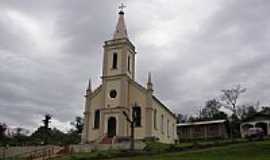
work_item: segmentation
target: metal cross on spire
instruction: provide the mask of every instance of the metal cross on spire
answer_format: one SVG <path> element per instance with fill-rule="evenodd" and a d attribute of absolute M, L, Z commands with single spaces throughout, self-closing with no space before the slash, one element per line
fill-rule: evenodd
<path fill-rule="evenodd" d="M 122 12 L 124 11 L 122 10 L 128 6 L 125 6 L 122 2 L 121 5 L 117 8 L 119 8 L 121 13 Z"/>

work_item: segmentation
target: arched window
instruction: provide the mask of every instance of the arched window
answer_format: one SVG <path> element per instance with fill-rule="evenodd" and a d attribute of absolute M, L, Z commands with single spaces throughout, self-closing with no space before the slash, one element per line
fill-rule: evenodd
<path fill-rule="evenodd" d="M 154 128 L 157 129 L 157 110 L 155 108 L 154 113 Z"/>
<path fill-rule="evenodd" d="M 175 124 L 173 122 L 172 127 L 171 133 L 172 137 L 175 137 L 174 132 L 175 134 Z"/>
<path fill-rule="evenodd" d="M 94 123 L 94 128 L 97 129 L 99 128 L 100 122 L 100 110 L 96 110 L 95 112 Z"/>
<path fill-rule="evenodd" d="M 112 68 L 115 69 L 117 68 L 117 56 L 118 58 L 117 53 L 113 53 L 113 59 Z"/>
<path fill-rule="evenodd" d="M 169 129 L 169 120 L 167 120 L 167 137 L 170 137 L 169 132 L 170 132 Z"/>
<path fill-rule="evenodd" d="M 161 115 L 161 124 L 160 122 L 161 126 L 161 131 L 163 135 L 164 132 L 164 117 L 165 116 Z"/>
<path fill-rule="evenodd" d="M 140 127 L 141 125 L 141 108 L 139 107 L 133 107 L 133 113 L 132 111 L 133 116 L 134 120 L 133 118 L 134 122 L 134 127 Z"/>

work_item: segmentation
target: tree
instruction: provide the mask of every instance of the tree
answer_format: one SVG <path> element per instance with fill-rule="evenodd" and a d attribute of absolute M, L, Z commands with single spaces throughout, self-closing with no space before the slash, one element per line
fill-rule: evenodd
<path fill-rule="evenodd" d="M 246 88 L 243 88 L 239 85 L 236 86 L 236 87 L 229 89 L 225 89 L 221 90 L 222 94 L 220 98 L 222 99 L 220 100 L 226 103 L 222 105 L 231 111 L 232 111 L 232 114 L 230 118 L 230 135 L 232 139 L 233 137 L 233 135 L 239 135 L 239 131 L 240 121 L 238 116 L 237 115 L 238 100 L 240 95 L 245 92 L 246 92 Z"/>
<path fill-rule="evenodd" d="M 49 129 L 47 134 L 49 135 L 46 139 L 46 144 L 60 145 L 73 144 L 77 143 L 79 142 L 77 134 L 75 134 L 75 132 L 70 133 L 72 132 L 65 133 L 60 130 L 56 128 L 51 128 L 53 129 Z M 32 144 L 39 144 L 42 142 L 44 142 L 44 132 L 45 134 L 44 126 L 40 126 L 31 136 L 31 140 Z"/>
<path fill-rule="evenodd" d="M 227 115 L 224 112 L 220 111 L 220 109 L 222 105 L 218 100 L 214 98 L 215 99 L 208 100 L 205 104 L 204 108 L 201 110 L 201 114 L 200 116 L 202 120 L 214 120 L 223 119 L 227 119 Z"/>
<path fill-rule="evenodd" d="M 45 114 L 44 119 L 43 121 L 42 119 L 44 126 L 44 128 L 49 129 L 49 124 L 52 117 L 51 115 L 47 114 Z"/>
<path fill-rule="evenodd" d="M 70 123 L 74 128 L 75 126 L 75 131 L 77 134 L 81 134 L 82 132 L 84 123 L 83 122 L 83 118 L 79 116 L 78 116 L 74 119 L 76 120 Z"/>
<path fill-rule="evenodd" d="M 1 123 L 0 121 L 0 140 L 6 137 L 6 134 L 5 133 L 7 129 L 7 125 L 5 123 Z"/>
<path fill-rule="evenodd" d="M 228 89 L 224 89 L 220 91 L 224 94 L 221 95 L 221 101 L 225 102 L 225 104 L 223 106 L 231 111 L 235 115 L 237 115 L 237 105 L 238 99 L 240 95 L 241 94 L 245 92 L 246 92 L 246 88 L 243 88 L 239 85 L 238 85 L 234 88 Z"/>
<path fill-rule="evenodd" d="M 136 103 L 135 101 L 134 106 L 132 106 L 132 116 L 130 119 L 128 115 L 125 111 L 122 112 L 125 117 L 127 121 L 130 125 L 131 132 L 130 139 L 131 139 L 130 144 L 130 150 L 133 151 L 135 147 L 135 137 L 134 133 L 135 134 L 134 130 L 135 128 L 135 124 L 140 117 L 137 117 L 134 111 L 135 110 L 133 109 L 138 107 Z"/>
<path fill-rule="evenodd" d="M 45 114 L 44 119 L 45 120 L 42 120 L 44 125 L 43 128 L 44 143 L 45 144 L 49 143 L 48 142 L 48 137 L 50 136 L 49 132 L 50 134 L 50 130 L 49 125 L 51 121 L 50 121 L 52 117 L 51 115 L 47 114 Z"/>
<path fill-rule="evenodd" d="M 14 142 L 11 142 L 15 145 L 26 145 L 27 143 L 28 141 L 29 143 L 29 137 L 26 135 L 30 133 L 29 132 L 28 130 L 24 128 L 18 127 L 19 128 L 15 128 L 15 134 L 13 136 L 12 141 Z"/>
<path fill-rule="evenodd" d="M 263 113 L 269 115 L 270 115 L 270 107 L 268 106 L 263 106 L 262 109 L 261 113 Z"/>
<path fill-rule="evenodd" d="M 241 118 L 239 119 L 242 120 L 255 114 L 258 113 L 258 109 L 252 104 L 243 104 L 245 105 L 241 105 L 237 107 L 237 112 L 236 110 L 237 114 L 237 117 Z"/>
<path fill-rule="evenodd" d="M 183 123 L 187 121 L 188 121 L 188 116 L 180 113 L 178 113 L 177 116 L 177 123 Z"/>
<path fill-rule="evenodd" d="M 66 133 L 67 140 L 66 138 L 65 140 L 65 144 L 76 144 L 80 143 L 82 130 L 83 130 L 83 124 L 84 126 L 83 118 L 78 116 L 77 116 L 74 121 L 70 123 L 73 127 L 74 128 L 70 129 L 68 133 Z"/>

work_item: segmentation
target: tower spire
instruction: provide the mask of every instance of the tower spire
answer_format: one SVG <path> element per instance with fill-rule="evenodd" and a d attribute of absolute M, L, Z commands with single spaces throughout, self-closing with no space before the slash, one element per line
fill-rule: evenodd
<path fill-rule="evenodd" d="M 151 78 L 151 72 L 148 72 L 148 76 L 147 87 L 148 90 L 153 90 L 153 86 Z"/>
<path fill-rule="evenodd" d="M 90 93 L 91 93 L 92 89 L 91 81 L 91 77 L 88 82 L 87 92 Z"/>
<path fill-rule="evenodd" d="M 124 17 L 124 13 L 123 9 L 126 7 L 122 2 L 120 6 L 119 5 L 120 12 L 119 10 L 119 15 L 117 25 L 113 35 L 113 39 L 115 39 L 128 38 L 127 29 L 125 23 Z"/>

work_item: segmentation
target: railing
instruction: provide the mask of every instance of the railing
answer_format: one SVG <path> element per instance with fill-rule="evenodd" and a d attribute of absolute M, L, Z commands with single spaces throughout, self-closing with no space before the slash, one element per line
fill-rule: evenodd
<path fill-rule="evenodd" d="M 9 156 L 3 157 L 3 159 L 7 159 L 10 160 L 20 158 L 24 158 L 28 160 L 30 160 L 39 159 L 44 160 L 57 156 L 57 153 L 63 149 L 62 147 L 52 146 L 48 146 L 48 147 L 35 150 L 28 152 L 26 152 L 14 155 L 13 156 Z"/>

